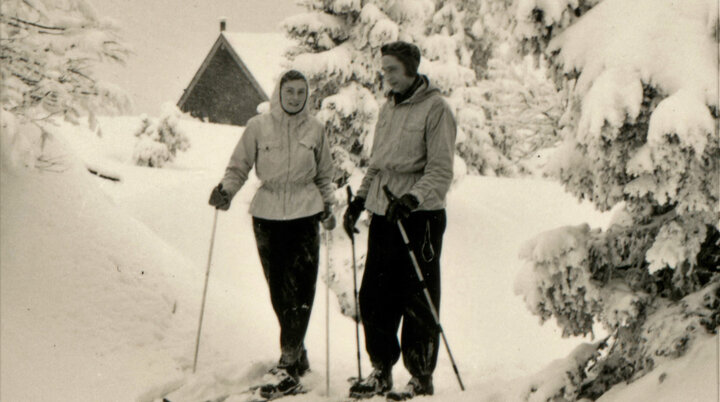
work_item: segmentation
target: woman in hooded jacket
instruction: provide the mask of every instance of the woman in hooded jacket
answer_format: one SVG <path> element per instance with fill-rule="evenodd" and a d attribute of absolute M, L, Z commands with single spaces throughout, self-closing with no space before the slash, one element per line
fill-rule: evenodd
<path fill-rule="evenodd" d="M 255 116 L 248 121 L 246 128 L 232 155 L 221 183 L 213 189 L 209 204 L 221 210 L 229 209 L 232 198 L 244 184 L 253 165 L 261 184 L 252 201 L 249 211 L 253 218 L 253 227 L 259 255 L 269 290 L 272 305 L 279 322 L 281 355 L 278 364 L 270 371 L 276 380 L 260 388 L 263 394 L 291 394 L 300 388 L 299 379 L 309 368 L 304 341 L 314 298 L 319 258 L 319 222 L 328 230 L 333 230 L 335 223 L 332 208 L 336 201 L 332 183 L 333 163 L 323 125 L 309 113 L 307 105 L 308 97 L 307 79 L 298 71 L 290 70 L 282 76 L 272 98 L 269 112 Z"/>

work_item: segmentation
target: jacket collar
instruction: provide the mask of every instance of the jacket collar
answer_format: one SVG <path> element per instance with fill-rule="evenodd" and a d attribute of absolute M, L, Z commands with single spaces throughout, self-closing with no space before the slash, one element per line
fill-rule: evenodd
<path fill-rule="evenodd" d="M 426 99 L 432 95 L 436 93 L 440 93 L 440 90 L 438 88 L 431 84 L 429 78 L 425 75 L 419 74 L 420 83 L 416 86 L 415 82 L 411 88 L 415 87 L 414 93 L 408 98 L 403 100 L 398 104 L 408 104 L 417 103 Z M 388 101 L 395 105 L 394 91 L 388 91 L 386 94 Z"/>
<path fill-rule="evenodd" d="M 390 90 L 389 97 L 392 97 L 396 105 L 397 104 L 401 103 L 405 100 L 410 98 L 418 89 L 423 83 L 422 79 L 421 79 L 420 75 L 416 75 L 414 80 L 408 88 L 404 92 L 400 93 L 393 90 Z"/>

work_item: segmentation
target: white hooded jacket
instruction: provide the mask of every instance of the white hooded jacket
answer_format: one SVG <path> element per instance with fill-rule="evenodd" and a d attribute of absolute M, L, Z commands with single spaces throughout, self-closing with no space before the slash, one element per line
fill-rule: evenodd
<path fill-rule="evenodd" d="M 222 182 L 223 187 L 232 198 L 245 182 L 251 169 L 255 167 L 256 173 L 262 184 L 254 196 L 249 211 L 255 217 L 274 220 L 290 220 L 314 215 L 324 210 L 324 204 L 335 204 L 334 189 L 332 184 L 333 164 L 328 142 L 324 132 L 324 126 L 314 117 L 310 115 L 306 105 L 298 114 L 290 115 L 284 111 L 280 103 L 278 82 L 270 103 L 270 111 L 253 117 L 248 122 L 246 128 L 231 157 Z"/>

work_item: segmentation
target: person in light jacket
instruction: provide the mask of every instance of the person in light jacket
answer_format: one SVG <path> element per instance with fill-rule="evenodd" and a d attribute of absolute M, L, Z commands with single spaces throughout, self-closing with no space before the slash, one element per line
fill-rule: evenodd
<path fill-rule="evenodd" d="M 209 203 L 219 209 L 227 211 L 233 197 L 245 183 L 253 166 L 261 183 L 248 210 L 253 217 L 253 227 L 260 259 L 268 286 L 272 305 L 280 325 L 280 340 L 281 356 L 277 365 L 271 371 L 276 381 L 262 387 L 265 394 L 292 393 L 300 387 L 299 378 L 310 368 L 304 342 L 314 298 L 319 258 L 319 221 L 329 231 L 335 226 L 332 210 L 335 201 L 332 181 L 333 165 L 329 144 L 324 132 L 324 126 L 308 112 L 307 102 L 309 97 L 307 79 L 299 72 L 291 69 L 282 76 L 272 98 L 269 112 L 255 116 L 248 121 L 246 128 L 232 155 L 221 183 L 213 189 Z"/>
<path fill-rule="evenodd" d="M 419 395 L 433 395 L 432 375 L 437 361 L 439 346 L 439 331 L 423 293 L 423 286 L 427 287 L 434 303 L 439 309 L 440 295 L 440 260 L 443 236 L 446 225 L 446 196 L 453 178 L 453 162 L 456 133 L 456 122 L 449 106 L 426 76 L 416 73 L 421 53 L 415 45 L 404 42 L 394 42 L 381 47 L 383 77 L 391 88 L 376 125 L 369 166 L 356 196 L 349 204 L 344 216 L 344 228 L 350 237 L 360 213 L 366 209 L 371 213 L 366 264 L 360 291 L 360 308 L 367 350 L 374 370 L 364 381 L 353 384 L 350 390 L 351 396 L 365 398 L 392 390 L 392 368 L 402 354 L 404 363 L 412 377 L 403 392 L 388 393 L 388 399 L 407 399 Z M 422 285 L 415 272 L 397 225 L 397 220 L 402 220 L 425 280 Z M 382 189 L 386 185 L 398 198 L 390 203 Z M 396 337 L 402 319 L 401 345 Z"/>

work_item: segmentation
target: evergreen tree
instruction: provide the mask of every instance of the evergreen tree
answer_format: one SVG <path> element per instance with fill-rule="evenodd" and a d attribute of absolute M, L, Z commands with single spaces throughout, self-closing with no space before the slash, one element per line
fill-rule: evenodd
<path fill-rule="evenodd" d="M 3 82 L 0 97 L 4 119 L 12 119 L 14 126 L 30 124 L 38 127 L 44 141 L 49 134 L 45 128 L 56 116 L 77 123 L 79 116 L 98 111 L 126 110 L 129 104 L 127 97 L 118 89 L 111 85 L 97 81 L 93 76 L 93 66 L 100 61 L 123 62 L 129 51 L 116 35 L 116 29 L 112 22 L 101 18 L 86 0 L 5 0 L 0 11 L 0 78 Z M 20 140 L 16 131 L 4 131 L 3 145 L 11 145 L 2 152 L 6 157 L 15 153 L 30 153 L 37 156 L 42 154 L 41 149 L 29 149 L 37 146 L 33 139 Z M 27 134 L 31 130 L 21 130 Z"/>
<path fill-rule="evenodd" d="M 615 212 L 608 229 L 593 229 L 587 225 L 559 228 L 527 242 L 521 255 L 530 262 L 529 269 L 518 277 L 515 290 L 523 296 L 531 311 L 545 320 L 555 317 L 565 336 L 592 334 L 597 323 L 610 335 L 570 357 L 572 368 L 555 389 L 554 398 L 575 400 L 586 397 L 594 400 L 618 382 L 637 379 L 667 359 L 680 356 L 703 334 L 716 333 L 720 320 L 720 141 L 718 134 L 717 54 L 720 26 L 717 1 L 695 0 L 678 3 L 667 0 L 626 2 L 621 0 L 543 2 L 528 0 L 519 2 L 517 12 L 522 44 L 536 57 L 548 57 L 555 82 L 565 98 L 566 110 L 557 129 L 562 131 L 563 142 L 547 169 L 575 196 L 591 201 L 599 210 Z"/>
<path fill-rule="evenodd" d="M 464 10 L 469 17 L 465 18 L 465 29 L 468 48 L 472 51 L 470 67 L 475 71 L 477 82 L 466 95 L 473 110 L 482 110 L 484 114 L 474 113 L 470 123 L 465 125 L 465 139 L 458 144 L 458 151 L 475 172 L 485 175 L 511 176 L 540 173 L 549 149 L 555 147 L 559 140 L 555 127 L 561 115 L 561 98 L 556 92 L 551 80 L 544 74 L 545 64 L 528 56 L 523 57 L 520 44 L 514 42 L 516 24 L 513 18 L 516 11 L 515 1 L 507 0 L 481 0 L 464 2 Z"/>
<path fill-rule="evenodd" d="M 304 2 L 309 12 L 286 19 L 283 25 L 290 36 L 298 40 L 299 46 L 289 53 L 293 67 L 307 73 L 314 92 L 312 103 L 319 111 L 318 116 L 326 123 L 333 147 L 333 155 L 340 168 L 336 182 L 342 186 L 357 166 L 364 167 L 368 157 L 378 110 L 385 91 L 380 74 L 380 46 L 395 40 L 406 40 L 419 46 L 422 53 L 420 72 L 428 75 L 434 85 L 438 86 L 454 110 L 458 124 L 457 151 L 472 172 L 493 175 L 512 175 L 532 170 L 524 159 L 532 158 L 536 149 L 554 144 L 558 140 L 549 123 L 558 118 L 557 96 L 552 97 L 551 84 L 526 63 L 507 59 L 507 51 L 492 62 L 494 47 L 511 36 L 509 0 L 387 1 L 309 0 Z M 496 84 L 498 76 L 503 76 L 502 84 Z"/>
<path fill-rule="evenodd" d="M 175 159 L 178 151 L 184 151 L 190 148 L 189 140 L 185 134 L 179 128 L 178 123 L 181 113 L 179 109 L 173 103 L 167 102 L 162 107 L 161 115 L 157 124 L 153 123 L 148 116 L 142 114 L 140 127 L 135 136 L 138 138 L 133 155 L 133 159 L 137 165 L 151 167 L 162 167 Z"/>
<path fill-rule="evenodd" d="M 140 126 L 135 133 L 135 137 L 139 138 L 143 136 L 151 136 L 155 130 L 152 122 L 150 118 L 147 114 L 140 114 Z"/>
<path fill-rule="evenodd" d="M 512 47 L 503 44 L 498 47 L 488 61 L 487 78 L 478 82 L 478 87 L 483 96 L 479 98 L 479 103 L 486 115 L 483 127 L 495 152 L 494 158 L 485 157 L 485 174 L 493 174 L 507 176 L 541 173 L 548 154 L 559 144 L 560 137 L 557 129 L 562 112 L 562 98 L 557 92 L 552 82 L 546 75 L 544 64 L 539 65 L 529 56 L 519 58 Z"/>

